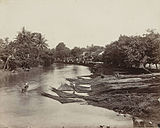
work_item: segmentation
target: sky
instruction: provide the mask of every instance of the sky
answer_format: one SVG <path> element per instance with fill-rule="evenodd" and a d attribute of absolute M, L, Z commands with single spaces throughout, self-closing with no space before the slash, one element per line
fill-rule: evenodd
<path fill-rule="evenodd" d="M 41 32 L 45 37 L 48 41 L 47 42 L 51 48 L 56 46 L 60 42 L 65 42 L 66 46 L 72 48 L 75 46 L 81 47 L 85 47 L 92 44 L 97 45 L 103 46 L 117 40 L 120 35 L 141 35 L 145 33 L 147 29 L 154 29 L 160 33 L 160 0 L 0 0 L 0 38 L 9 37 L 11 40 L 15 38 L 17 34 L 21 30 L 24 25 L 27 30 L 34 32 Z"/>

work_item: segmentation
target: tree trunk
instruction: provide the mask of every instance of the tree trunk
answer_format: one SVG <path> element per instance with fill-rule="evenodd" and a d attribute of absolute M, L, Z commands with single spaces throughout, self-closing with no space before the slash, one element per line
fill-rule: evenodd
<path fill-rule="evenodd" d="M 11 56 L 10 54 L 7 58 L 7 59 L 4 65 L 3 70 L 7 69 L 6 68 L 6 66 L 8 70 L 8 64 L 9 60 L 11 57 Z"/>

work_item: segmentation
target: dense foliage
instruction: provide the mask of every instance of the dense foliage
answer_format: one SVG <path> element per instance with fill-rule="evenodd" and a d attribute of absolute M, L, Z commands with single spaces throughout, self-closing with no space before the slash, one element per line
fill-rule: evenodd
<path fill-rule="evenodd" d="M 142 36 L 129 36 L 121 35 L 118 40 L 108 45 L 106 45 L 105 51 L 103 55 L 103 58 L 105 65 L 110 65 L 118 67 L 138 67 L 144 68 L 146 64 L 156 64 L 156 65 L 160 63 L 160 34 L 155 32 L 151 30 L 146 34 L 145 34 Z"/>
<path fill-rule="evenodd" d="M 48 66 L 54 62 L 64 62 L 81 63 L 79 62 L 86 63 L 89 59 L 89 61 L 93 60 L 94 61 L 100 60 L 99 53 L 103 51 L 104 49 L 103 47 L 97 46 L 91 45 L 93 46 L 87 46 L 87 48 L 83 48 L 75 47 L 72 49 L 68 48 L 63 42 L 61 42 L 57 45 L 55 49 L 49 49 L 48 46 L 47 41 L 41 33 L 27 31 L 24 27 L 20 33 L 19 31 L 15 39 L 9 42 L 9 38 L 1 39 L 0 40 L 0 68 L 6 69 L 9 70 L 13 70 L 17 68 L 18 67 L 25 69 L 29 69 L 31 67 L 36 67 L 40 65 L 44 66 Z M 93 55 L 95 59 L 92 58 Z"/>
<path fill-rule="evenodd" d="M 129 36 L 121 35 L 118 40 L 109 44 L 104 47 L 92 45 L 85 48 L 75 47 L 71 49 L 66 46 L 64 42 L 60 42 L 55 48 L 49 50 L 48 46 L 47 41 L 41 33 L 28 31 L 23 28 L 21 32 L 19 32 L 14 40 L 10 41 L 9 42 L 9 38 L 0 39 L 0 68 L 11 70 L 13 70 L 19 67 L 26 69 L 26 68 L 35 67 L 40 65 L 44 66 L 48 66 L 55 62 L 80 63 L 85 64 L 97 62 L 104 62 L 104 66 L 125 67 L 133 68 L 131 67 L 144 68 L 148 64 L 160 64 L 160 34 L 155 32 L 151 30 L 147 31 L 148 33 L 141 36 Z"/>
<path fill-rule="evenodd" d="M 41 33 L 33 33 L 25 30 L 25 28 L 23 28 L 21 32 L 19 32 L 15 39 L 12 41 L 8 41 L 8 38 L 4 40 L 1 39 L 0 46 L 0 57 L 4 64 L 3 68 L 6 69 L 12 70 L 16 68 L 17 67 L 27 68 L 34 67 L 40 65 L 46 66 L 47 65 L 51 64 L 53 61 L 52 55 L 52 51 L 48 48 L 48 46 L 46 42 L 47 40 L 43 37 Z"/>

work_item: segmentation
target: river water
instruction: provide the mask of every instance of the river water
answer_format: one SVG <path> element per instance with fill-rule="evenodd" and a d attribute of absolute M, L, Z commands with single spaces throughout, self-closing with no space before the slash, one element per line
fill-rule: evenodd
<path fill-rule="evenodd" d="M 79 127 L 77 126 L 86 127 L 93 127 L 91 128 L 97 127 L 100 125 L 109 125 L 115 128 L 132 128 L 132 121 L 129 117 L 117 116 L 117 113 L 113 112 L 113 111 L 102 108 L 84 104 L 83 105 L 79 103 L 62 104 L 57 101 L 41 96 L 38 92 L 41 90 L 49 92 L 50 86 L 58 88 L 60 84 L 66 82 L 65 78 L 73 78 L 77 76 L 84 75 L 89 75 L 90 71 L 88 67 L 76 65 L 55 64 L 50 67 L 46 69 L 42 68 L 37 68 L 30 71 L 18 74 L 10 75 L 0 83 L 0 127 L 17 128 L 61 128 L 65 126 L 64 128 L 71 127 Z M 38 87 L 38 88 L 30 91 L 23 95 L 20 91 L 20 86 L 27 82 L 28 82 L 31 87 Z"/>

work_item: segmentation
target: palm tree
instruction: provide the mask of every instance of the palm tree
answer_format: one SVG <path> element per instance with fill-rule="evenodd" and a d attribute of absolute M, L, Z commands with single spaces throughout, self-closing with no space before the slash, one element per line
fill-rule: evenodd
<path fill-rule="evenodd" d="M 43 50 L 47 49 L 48 45 L 46 42 L 47 40 L 43 37 L 41 33 L 33 33 L 33 38 L 35 45 L 37 49 L 37 60 L 41 59 L 40 58 L 40 54 Z"/>

